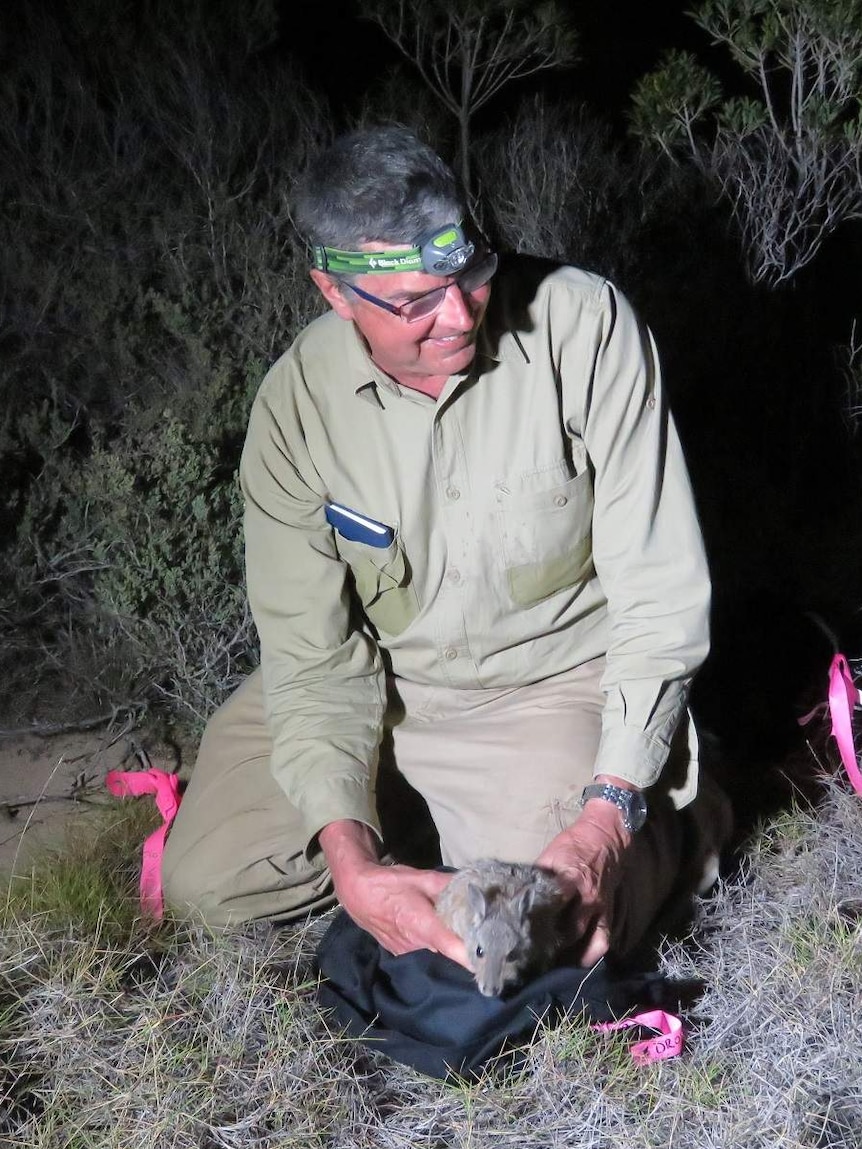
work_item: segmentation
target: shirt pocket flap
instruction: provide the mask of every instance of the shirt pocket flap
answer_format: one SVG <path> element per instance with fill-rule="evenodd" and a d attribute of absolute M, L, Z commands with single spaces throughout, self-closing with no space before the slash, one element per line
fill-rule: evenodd
<path fill-rule="evenodd" d="M 501 504 L 501 533 L 508 585 L 513 601 L 521 606 L 529 606 L 593 576 L 591 531 L 593 504 L 591 474 L 585 470 L 576 476 L 554 483 L 546 476 L 546 487 L 512 495 Z"/>
<path fill-rule="evenodd" d="M 591 537 L 573 543 L 570 549 L 541 561 L 509 567 L 507 574 L 510 593 L 514 602 L 520 606 L 530 606 L 543 600 L 590 577 L 593 573 Z"/>
<path fill-rule="evenodd" d="M 338 537 L 336 543 L 338 552 L 351 569 L 357 594 L 369 619 L 381 631 L 394 636 L 402 632 L 418 614 L 419 602 L 412 581 L 410 567 L 400 540 L 396 537 L 388 547 L 380 548 Z"/>

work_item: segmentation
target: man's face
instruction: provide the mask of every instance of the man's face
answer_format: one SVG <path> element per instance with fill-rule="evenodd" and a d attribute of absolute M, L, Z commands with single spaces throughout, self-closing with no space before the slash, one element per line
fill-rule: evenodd
<path fill-rule="evenodd" d="M 418 271 L 358 276 L 355 282 L 358 287 L 396 306 L 424 293 L 450 284 L 440 307 L 431 315 L 410 323 L 350 291 L 349 285 L 336 283 L 322 272 L 312 271 L 312 276 L 331 306 L 343 318 L 352 320 L 366 341 L 371 357 L 380 368 L 401 384 L 430 393 L 437 393 L 448 376 L 466 371 L 474 359 L 476 337 L 490 297 L 491 286 L 488 282 L 470 293 L 462 291 L 454 277 L 443 278 Z M 364 251 L 405 250 L 405 247 L 373 243 L 364 245 Z"/>

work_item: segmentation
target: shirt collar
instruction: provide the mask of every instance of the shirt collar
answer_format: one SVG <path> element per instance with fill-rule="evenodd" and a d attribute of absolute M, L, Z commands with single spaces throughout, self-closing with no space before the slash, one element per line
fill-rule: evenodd
<path fill-rule="evenodd" d="M 352 322 L 346 321 L 348 329 L 347 335 L 348 355 L 351 375 L 354 381 L 354 394 L 382 409 L 384 405 L 378 392 L 379 388 L 396 396 L 400 395 L 398 385 L 375 364 L 368 353 L 361 336 Z"/>

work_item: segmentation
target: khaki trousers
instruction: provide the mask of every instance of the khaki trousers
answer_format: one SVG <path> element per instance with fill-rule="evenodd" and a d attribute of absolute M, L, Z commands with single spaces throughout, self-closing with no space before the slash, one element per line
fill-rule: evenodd
<path fill-rule="evenodd" d="M 581 790 L 590 782 L 600 736 L 603 698 L 599 685 L 605 659 L 599 659 L 566 673 L 525 687 L 468 691 L 397 681 L 392 687 L 376 791 L 386 849 L 398 859 L 414 863 L 428 813 L 439 838 L 439 861 L 457 867 L 475 858 L 492 856 L 515 861 L 533 861 L 552 838 L 578 816 Z M 309 862 L 304 853 L 306 834 L 298 813 L 269 773 L 270 739 L 265 722 L 260 671 L 254 672 L 213 716 L 205 731 L 194 770 L 166 846 L 163 875 L 167 899 L 178 913 L 201 916 L 214 926 L 257 919 L 284 921 L 334 904 L 330 875 L 323 864 Z M 649 793 L 650 813 L 646 826 L 635 836 L 615 907 L 613 949 L 621 954 L 637 943 L 671 895 L 680 894 L 685 883 L 696 886 L 705 858 L 729 836 L 729 806 L 715 786 L 702 779 L 698 799 L 679 814 L 659 786 Z M 686 730 L 677 736 L 666 776 L 677 777 L 690 758 Z"/>

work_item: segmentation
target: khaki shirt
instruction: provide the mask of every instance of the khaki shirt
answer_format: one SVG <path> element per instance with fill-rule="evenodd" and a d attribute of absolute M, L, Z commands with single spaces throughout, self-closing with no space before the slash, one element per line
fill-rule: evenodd
<path fill-rule="evenodd" d="M 582 271 L 517 260 L 497 273 L 471 373 L 450 378 L 437 400 L 395 383 L 372 363 L 354 326 L 329 312 L 309 325 L 267 374 L 254 403 L 241 465 L 249 595 L 260 638 L 267 711 L 274 742 L 273 775 L 304 816 L 310 842 L 327 822 L 347 817 L 378 827 L 369 788 L 386 701 L 383 647 L 390 672 L 412 681 L 471 689 L 529 684 L 605 654 L 603 732 L 595 768 L 648 788 L 659 776 L 686 702 L 689 680 L 708 652 L 709 579 L 685 463 L 667 406 L 653 340 L 622 295 L 607 281 Z M 330 500 L 393 528 L 394 540 L 384 549 L 343 539 L 324 518 Z M 693 778 L 674 798 L 680 806 L 692 797 Z"/>

